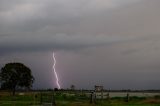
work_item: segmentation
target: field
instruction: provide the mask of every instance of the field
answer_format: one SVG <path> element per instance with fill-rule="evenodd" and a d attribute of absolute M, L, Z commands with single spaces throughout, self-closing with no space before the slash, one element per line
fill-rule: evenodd
<path fill-rule="evenodd" d="M 118 93 L 114 92 L 110 93 L 110 97 L 109 98 L 105 98 L 101 99 L 100 98 L 93 101 L 91 104 L 90 92 L 86 91 L 85 92 L 79 91 L 60 91 L 52 92 L 54 91 L 32 92 L 20 92 L 15 94 L 17 95 L 13 96 L 8 92 L 1 91 L 0 94 L 0 106 L 44 106 L 41 104 L 45 104 L 45 106 L 51 106 L 50 103 L 54 103 L 55 101 L 56 106 L 160 106 L 160 96 L 156 94 L 159 94 L 157 93 L 145 93 L 149 95 L 150 96 L 140 96 L 141 93 L 131 93 L 129 98 L 128 98 L 124 95 L 127 93 L 117 92 Z M 142 94 L 144 94 L 143 92 Z M 97 97 L 98 98 L 98 94 Z M 138 96 L 135 96 L 136 95 Z"/>

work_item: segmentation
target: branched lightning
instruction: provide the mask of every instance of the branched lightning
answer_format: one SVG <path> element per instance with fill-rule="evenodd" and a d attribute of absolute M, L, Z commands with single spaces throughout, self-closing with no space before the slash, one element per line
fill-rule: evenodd
<path fill-rule="evenodd" d="M 53 61 L 54 59 L 53 69 L 56 79 L 56 83 L 58 87 L 58 89 L 61 89 L 61 87 L 59 83 L 59 79 L 57 74 L 55 66 L 56 66 L 56 60 L 54 52 L 53 53 Z"/>

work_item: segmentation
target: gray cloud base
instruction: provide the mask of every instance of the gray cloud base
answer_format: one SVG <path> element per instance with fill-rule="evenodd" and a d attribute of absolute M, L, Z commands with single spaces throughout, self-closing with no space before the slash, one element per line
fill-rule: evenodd
<path fill-rule="evenodd" d="M 157 84 L 160 80 L 157 75 L 159 74 L 159 64 L 160 59 L 159 57 L 160 49 L 159 45 L 160 37 L 160 20 L 159 8 L 160 0 L 90 0 L 79 0 L 81 1 L 69 0 L 25 0 L 22 1 L 18 0 L 0 0 L 0 53 L 1 65 L 5 64 L 5 62 L 14 61 L 20 61 L 25 63 L 31 67 L 37 79 L 35 87 L 41 87 L 44 85 L 47 87 L 55 87 L 52 81 L 54 81 L 54 76 L 52 76 L 51 68 L 53 62 L 51 58 L 51 51 L 56 51 L 57 56 L 59 63 L 57 67 L 59 71 L 60 77 L 64 88 L 71 84 L 75 84 L 80 88 L 89 88 L 96 84 L 104 84 L 106 88 L 109 87 L 115 89 L 129 88 L 144 89 L 160 88 Z M 43 76 L 44 80 L 41 79 Z"/>

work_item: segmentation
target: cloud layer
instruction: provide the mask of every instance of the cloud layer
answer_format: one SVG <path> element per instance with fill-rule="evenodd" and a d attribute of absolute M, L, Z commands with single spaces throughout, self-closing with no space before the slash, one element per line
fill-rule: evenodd
<path fill-rule="evenodd" d="M 3 51 L 7 50 L 18 51 L 21 49 L 29 50 L 42 49 L 46 49 L 48 50 L 53 48 L 60 49 L 72 49 L 91 46 L 94 46 L 112 42 L 124 40 L 129 39 L 118 34 L 109 34 L 111 28 L 112 22 L 115 23 L 114 21 L 118 19 L 111 19 L 111 12 L 119 7 L 123 4 L 132 2 L 133 1 L 119 0 L 88 0 L 90 1 L 83 0 L 79 1 L 71 0 L 47 0 L 43 1 L 37 0 L 33 1 L 23 0 L 25 1 L 14 0 L 11 2 L 7 0 L 2 0 L 0 4 L 1 4 L 0 13 L 0 33 L 1 31 L 0 38 L 1 36 L 0 44 Z M 118 29 L 120 28 L 115 28 Z"/>
<path fill-rule="evenodd" d="M 47 86 L 52 87 L 52 82 L 49 80 L 54 80 L 50 70 L 52 66 L 53 61 L 50 57 L 52 56 L 51 51 L 56 51 L 57 56 L 59 63 L 57 67 L 61 76 L 61 83 L 65 88 L 70 84 L 75 84 L 79 87 L 88 88 L 95 84 L 104 84 L 106 88 L 109 86 L 116 89 L 129 88 L 147 89 L 148 88 L 160 88 L 157 84 L 160 80 L 157 75 L 159 75 L 159 64 L 160 60 L 159 56 L 160 50 L 160 20 L 159 8 L 160 0 L 90 0 L 22 0 L 24 1 L 16 0 L 0 0 L 0 53 L 1 65 L 12 60 L 13 61 L 18 61 L 23 62 L 32 68 L 37 80 L 35 87 L 41 87 L 45 84 Z M 44 80 L 40 79 L 44 76 Z"/>

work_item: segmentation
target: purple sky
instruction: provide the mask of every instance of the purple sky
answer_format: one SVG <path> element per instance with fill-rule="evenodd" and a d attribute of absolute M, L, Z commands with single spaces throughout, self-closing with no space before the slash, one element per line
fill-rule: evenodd
<path fill-rule="evenodd" d="M 55 78 L 52 68 L 53 63 L 52 52 L 54 51 L 56 55 L 57 63 L 56 67 L 62 88 L 69 88 L 72 83 L 78 88 L 83 88 L 92 89 L 96 85 L 103 85 L 107 89 L 160 89 L 160 11 L 160 0 L 1 0 L 0 3 L 0 67 L 4 66 L 7 62 L 21 62 L 31 68 L 36 80 L 34 84 L 34 88 L 52 88 L 56 87 Z"/>

